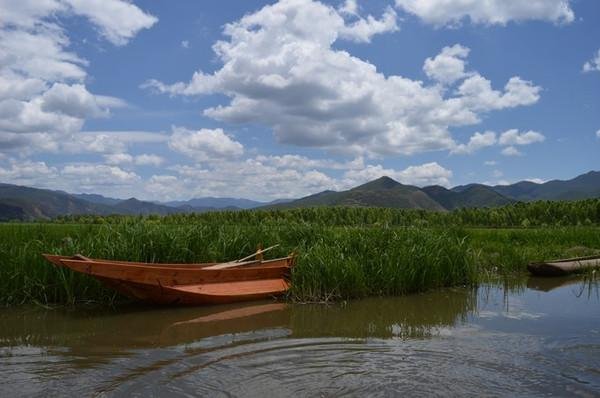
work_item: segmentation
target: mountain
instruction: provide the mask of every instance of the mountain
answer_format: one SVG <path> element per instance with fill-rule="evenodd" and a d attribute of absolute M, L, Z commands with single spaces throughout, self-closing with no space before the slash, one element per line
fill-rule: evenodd
<path fill-rule="evenodd" d="M 181 212 L 183 212 L 182 210 L 172 207 L 161 205 L 154 203 L 141 201 L 135 198 L 131 198 L 119 202 L 112 206 L 113 212 L 115 214 L 138 215 L 148 215 L 152 214 L 165 215 Z"/>
<path fill-rule="evenodd" d="M 442 211 L 446 209 L 417 187 L 402 184 L 388 177 L 382 177 L 346 191 L 325 191 L 290 202 L 281 204 L 272 205 L 267 207 L 281 209 L 286 208 L 324 206 L 346 206 L 371 207 L 412 208 Z"/>
<path fill-rule="evenodd" d="M 514 202 L 515 200 L 509 198 L 497 192 L 492 188 L 488 186 L 480 184 L 471 184 L 450 190 L 440 186 L 428 186 L 421 189 L 447 210 L 451 210 L 459 208 L 486 207 L 494 207 L 506 205 Z"/>
<path fill-rule="evenodd" d="M 211 208 L 215 209 L 226 208 L 249 209 L 265 205 L 268 203 L 264 202 L 260 202 L 247 199 L 229 198 L 207 197 L 197 198 L 185 201 L 173 201 L 164 203 L 164 205 L 174 207 L 189 206 L 193 208 Z"/>
<path fill-rule="evenodd" d="M 278 200 L 266 203 L 244 199 L 226 198 L 198 198 L 187 201 L 160 203 L 141 201 L 135 198 L 124 200 L 116 199 L 94 194 L 70 194 L 66 192 L 20 186 L 0 183 L 0 221 L 19 220 L 47 219 L 65 215 L 100 215 L 121 214 L 125 215 L 152 214 L 164 215 L 178 213 L 249 209 L 254 208 L 281 209 L 303 207 L 330 206 L 381 207 L 417 209 L 443 211 L 466 207 L 490 207 L 507 205 L 516 201 L 549 200 L 572 200 L 600 197 L 600 172 L 592 171 L 569 180 L 553 180 L 541 184 L 525 181 L 509 185 L 488 186 L 481 184 L 471 184 L 459 186 L 449 189 L 439 186 L 430 186 L 422 188 L 402 184 L 388 177 L 382 177 L 345 191 L 325 191 L 294 200 Z"/>
<path fill-rule="evenodd" d="M 160 203 L 172 207 L 183 208 L 189 208 L 204 211 L 229 210 L 250 209 L 273 204 L 286 203 L 291 201 L 294 199 L 277 199 L 271 202 L 263 202 L 240 198 L 214 197 L 203 197 L 201 198 L 196 198 L 185 201 L 173 201 L 164 203 Z"/>
<path fill-rule="evenodd" d="M 13 219 L 11 215 L 18 215 L 17 219 L 28 219 L 51 218 L 66 214 L 110 214 L 110 207 L 89 202 L 75 197 L 64 192 L 33 188 L 8 184 L 0 184 L 0 204 L 4 211 L 0 214 L 0 218 L 5 219 Z"/>
<path fill-rule="evenodd" d="M 122 201 L 122 199 L 118 199 L 107 197 L 97 194 L 89 194 L 83 193 L 85 194 L 70 194 L 73 196 L 80 199 L 93 203 L 105 205 L 114 205 Z"/>
<path fill-rule="evenodd" d="M 510 185 L 500 185 L 492 187 L 495 191 L 505 196 L 521 201 L 544 200 L 571 200 L 600 197 L 600 171 L 591 171 L 570 180 L 553 180 L 541 184 L 525 181 Z"/>

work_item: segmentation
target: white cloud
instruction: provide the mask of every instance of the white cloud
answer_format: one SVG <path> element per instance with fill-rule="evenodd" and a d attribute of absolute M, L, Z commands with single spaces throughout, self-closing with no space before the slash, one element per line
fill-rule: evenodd
<path fill-rule="evenodd" d="M 115 165 L 132 163 L 134 159 L 133 156 L 127 153 L 114 153 L 110 154 L 104 155 L 105 160 L 107 164 L 111 165 Z"/>
<path fill-rule="evenodd" d="M 596 133 L 596 137 L 599 138 L 600 138 L 600 128 Z"/>
<path fill-rule="evenodd" d="M 571 23 L 575 17 L 574 13 L 570 6 L 570 0 L 488 0 L 484 1 L 480 0 L 396 0 L 397 7 L 407 12 L 417 16 L 425 22 L 436 26 L 457 25 L 467 18 L 473 23 L 489 25 L 505 25 L 512 21 L 540 20 L 556 23 Z"/>
<path fill-rule="evenodd" d="M 499 163 L 497 161 L 491 160 L 489 161 L 484 161 L 484 165 L 489 166 L 495 166 Z"/>
<path fill-rule="evenodd" d="M 343 14 L 354 16 L 358 15 L 358 5 L 356 0 L 345 0 L 345 1 L 342 6 L 338 8 L 339 12 Z"/>
<path fill-rule="evenodd" d="M 528 178 L 523 181 L 525 181 L 532 182 L 538 184 L 542 184 L 546 182 L 546 180 L 538 178 Z"/>
<path fill-rule="evenodd" d="M 88 131 L 75 134 L 67 138 L 63 138 L 60 143 L 55 144 L 65 151 L 71 153 L 97 153 L 121 155 L 124 154 L 128 146 L 132 144 L 165 143 L 169 140 L 169 136 L 164 134 L 152 132 L 138 131 Z M 118 160 L 119 156 L 109 159 Z M 121 163 L 123 162 L 121 157 Z M 114 162 L 111 163 L 118 164 Z"/>
<path fill-rule="evenodd" d="M 79 164 L 70 164 L 65 166 L 60 173 L 60 177 L 65 179 L 74 181 L 84 189 L 90 189 L 96 187 L 119 185 L 124 185 L 128 186 L 139 181 L 140 177 L 136 173 L 124 170 L 118 167 L 98 164 L 85 163 Z"/>
<path fill-rule="evenodd" d="M 426 151 L 451 149 L 457 146 L 448 130 L 452 127 L 477 124 L 483 114 L 495 110 L 533 104 L 539 99 L 540 88 L 519 77 L 512 77 L 502 90 L 494 90 L 490 81 L 475 72 L 463 72 L 460 78 L 466 78 L 455 92 L 448 93 L 445 87 L 436 84 L 431 86 L 396 75 L 386 76 L 378 72 L 374 65 L 333 47 L 335 42 L 348 37 L 348 27 L 354 26 L 345 20 L 350 11 L 357 11 L 350 2 L 344 13 L 319 2 L 307 0 L 281 0 L 224 27 L 227 40 L 219 41 L 212 46 L 223 66 L 211 75 L 197 70 L 189 82 L 166 84 L 152 79 L 142 86 L 172 95 L 200 95 L 221 93 L 231 98 L 229 103 L 204 110 L 204 114 L 215 119 L 232 123 L 254 123 L 271 127 L 279 142 L 361 155 L 413 154 Z M 426 69 L 434 76 L 448 80 L 457 79 L 459 67 L 443 75 L 441 58 L 436 64 L 434 57 Z M 464 61 L 462 56 L 468 49 L 455 45 L 455 58 Z"/>
<path fill-rule="evenodd" d="M 20 185 L 39 185 L 40 182 L 45 181 L 50 181 L 55 179 L 57 174 L 57 169 L 54 167 L 49 167 L 43 162 L 35 162 L 28 160 L 17 162 L 13 160 L 9 167 L 4 168 L 0 167 L 0 179 L 2 182 Z"/>
<path fill-rule="evenodd" d="M 600 71 L 600 49 L 599 49 L 596 54 L 594 58 L 584 63 L 583 67 L 583 71 L 585 72 Z"/>
<path fill-rule="evenodd" d="M 156 166 L 156 167 L 161 165 L 164 163 L 165 159 L 157 155 L 151 154 L 143 154 L 135 156 L 134 162 L 136 165 L 143 166 Z"/>
<path fill-rule="evenodd" d="M 502 155 L 507 156 L 521 156 L 522 154 L 516 147 L 512 146 L 507 146 L 509 147 L 505 147 L 501 152 Z"/>
<path fill-rule="evenodd" d="M 498 178 L 502 177 L 504 175 L 502 171 L 497 169 L 495 169 L 492 173 L 493 177 Z"/>
<path fill-rule="evenodd" d="M 469 140 L 468 144 L 463 144 L 457 145 L 453 150 L 452 148 L 451 153 L 458 154 L 470 154 L 480 149 L 491 146 L 497 144 L 496 133 L 488 131 L 484 133 L 476 132 Z"/>
<path fill-rule="evenodd" d="M 358 17 L 355 21 L 347 25 L 345 24 L 340 30 L 340 37 L 357 42 L 369 43 L 374 35 L 389 32 L 393 32 L 399 29 L 396 22 L 397 15 L 391 7 L 388 7 L 384 13 L 381 19 L 377 19 L 370 15 L 368 15 L 366 19 Z"/>
<path fill-rule="evenodd" d="M 89 163 L 67 164 L 62 169 L 48 165 L 44 162 L 35 162 L 27 160 L 16 161 L 11 159 L 8 167 L 0 167 L 0 180 L 7 183 L 53 189 L 60 189 L 70 192 L 100 192 L 108 194 L 130 190 L 140 183 L 141 179 L 135 172 L 126 171 L 118 167 Z"/>
<path fill-rule="evenodd" d="M 164 163 L 165 159 L 157 155 L 151 154 L 143 154 L 134 156 L 127 153 L 115 153 L 111 154 L 103 155 L 107 164 L 111 165 L 130 164 L 134 164 L 138 166 L 159 166 Z"/>
<path fill-rule="evenodd" d="M 123 106 L 125 105 L 123 101 L 113 97 L 93 96 L 84 86 L 80 84 L 67 85 L 62 83 L 56 83 L 41 96 L 41 109 L 46 112 L 58 113 L 82 119 L 90 117 L 97 117 L 108 116 L 109 110 L 105 105 L 114 107 Z"/>
<path fill-rule="evenodd" d="M 158 20 L 156 17 L 146 13 L 135 5 L 126 1 L 118 0 L 63 0 L 72 7 L 72 13 L 87 17 L 99 30 L 102 35 L 113 44 L 117 45 L 121 45 L 125 44 L 141 30 L 151 28 Z"/>
<path fill-rule="evenodd" d="M 361 157 L 349 162 L 339 162 L 323 159 L 313 159 L 295 155 L 264 156 L 260 155 L 244 160 L 226 160 L 198 165 L 179 165 L 168 167 L 173 175 L 154 178 L 147 182 L 146 191 L 150 197 L 155 198 L 154 194 L 164 193 L 163 200 L 210 196 L 244 197 L 260 200 L 270 200 L 283 197 L 297 198 L 325 190 L 344 190 L 386 175 L 406 184 L 424 185 L 437 184 L 448 186 L 453 173 L 435 162 L 412 166 L 399 170 L 384 167 L 377 164 L 365 164 Z M 339 170 L 343 173 L 338 177 L 329 174 L 327 170 Z"/>
<path fill-rule="evenodd" d="M 16 151 L 24 154 L 37 151 L 56 150 L 59 142 L 69 139 L 81 129 L 87 118 L 108 116 L 111 109 L 125 106 L 124 100 L 90 93 L 83 83 L 87 75 L 85 69 L 89 62 L 68 49 L 71 44 L 67 33 L 61 24 L 61 19 L 76 16 L 86 17 L 98 29 L 101 34 L 114 44 L 124 44 L 140 30 L 151 26 L 157 20 L 129 2 L 118 0 L 18 0 L 1 0 L 0 5 L 0 150 Z"/>
<path fill-rule="evenodd" d="M 383 176 L 387 176 L 396 180 L 404 184 L 417 185 L 417 186 L 436 185 L 449 186 L 452 175 L 451 171 L 441 166 L 436 162 L 432 162 L 417 166 L 411 166 L 403 170 L 387 169 L 379 165 L 369 165 L 360 170 L 350 170 L 344 174 L 344 178 L 346 189 L 360 184 L 368 182 Z"/>
<path fill-rule="evenodd" d="M 189 46 L 189 42 L 188 40 L 184 40 L 182 41 L 181 42 L 181 47 L 187 49 L 188 49 L 190 45 Z"/>
<path fill-rule="evenodd" d="M 498 141 L 500 145 L 507 145 L 511 146 L 518 145 L 529 145 L 531 144 L 545 141 L 545 137 L 543 134 L 533 131 L 529 131 L 521 133 L 516 129 L 511 129 L 501 134 Z"/>
<path fill-rule="evenodd" d="M 269 155 L 271 156 L 258 155 L 255 159 L 263 164 L 265 164 L 280 168 L 301 169 L 309 169 L 313 168 L 339 170 L 358 169 L 364 168 L 364 160 L 362 157 L 358 157 L 351 161 L 347 162 L 338 162 L 326 159 L 313 159 L 299 155 L 286 154 L 284 155 Z"/>
<path fill-rule="evenodd" d="M 423 69 L 427 76 L 432 79 L 444 84 L 450 84 L 467 76 L 465 70 L 466 58 L 471 50 L 461 45 L 457 44 L 451 47 L 444 47 L 439 55 L 433 58 L 426 58 Z"/>
<path fill-rule="evenodd" d="M 523 154 L 514 147 L 528 145 L 545 141 L 545 135 L 534 131 L 529 131 L 520 133 L 517 129 L 510 129 L 498 135 L 494 132 L 488 131 L 484 133 L 475 133 L 469 140 L 468 144 L 457 144 L 451 151 L 452 154 L 471 154 L 483 148 L 496 145 L 505 146 L 501 153 L 507 156 L 518 156 Z M 489 166 L 493 166 L 498 163 L 494 161 L 487 161 L 483 163 Z"/>
<path fill-rule="evenodd" d="M 169 147 L 173 150 L 181 153 L 198 161 L 223 160 L 228 160 L 242 155 L 244 151 L 243 145 L 233 139 L 221 129 L 201 129 L 197 131 L 188 130 L 180 127 L 173 127 L 173 132 L 169 141 Z"/>

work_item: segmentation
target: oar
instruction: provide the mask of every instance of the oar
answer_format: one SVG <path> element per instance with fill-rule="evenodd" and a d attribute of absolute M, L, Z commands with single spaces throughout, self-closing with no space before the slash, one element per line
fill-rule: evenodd
<path fill-rule="evenodd" d="M 279 246 L 279 244 L 267 248 L 258 250 L 254 253 L 248 256 L 241 259 L 225 263 L 217 264 L 211 266 L 205 267 L 202 269 L 211 270 L 217 270 L 230 268 L 239 266 L 240 264 L 249 259 L 265 252 Z M 254 261 L 250 261 L 243 265 L 251 265 L 258 264 L 262 262 L 262 260 L 258 260 Z"/>
<path fill-rule="evenodd" d="M 258 255 L 266 252 L 274 248 L 279 246 L 279 244 L 275 244 L 277 245 L 274 245 L 265 249 L 261 249 L 250 255 L 241 259 L 235 260 L 234 263 L 239 263 L 249 259 Z"/>

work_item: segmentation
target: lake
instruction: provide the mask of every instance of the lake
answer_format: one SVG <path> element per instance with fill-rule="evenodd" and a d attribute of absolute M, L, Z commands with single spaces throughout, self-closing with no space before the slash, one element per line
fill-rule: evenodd
<path fill-rule="evenodd" d="M 0 396 L 66 395 L 71 396 L 278 396 L 453 396 L 476 395 L 508 396 L 521 395 L 600 396 L 600 283 L 576 277 L 543 279 L 533 278 L 483 284 L 476 288 L 454 288 L 401 297 L 373 298 L 330 304 L 291 304 L 271 301 L 213 307 L 179 308 L 129 306 L 113 309 L 79 308 L 44 309 L 36 306 L 0 309 Z"/>

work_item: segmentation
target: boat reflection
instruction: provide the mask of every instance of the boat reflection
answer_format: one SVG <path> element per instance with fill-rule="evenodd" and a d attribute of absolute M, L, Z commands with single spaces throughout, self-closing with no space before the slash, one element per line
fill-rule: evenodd
<path fill-rule="evenodd" d="M 292 304 L 271 301 L 245 304 L 187 308 L 157 308 L 139 307 L 100 312 L 96 309 L 70 310 L 63 309 L 44 311 L 35 308 L 25 311 L 21 309 L 8 309 L 0 314 L 0 346 L 35 346 L 49 348 L 58 348 L 57 353 L 82 358 L 94 357 L 101 362 L 103 357 L 112 357 L 141 349 L 185 345 L 213 336 L 242 334 L 252 332 L 279 329 L 287 336 L 299 338 L 307 337 L 390 338 L 425 338 L 436 333 L 437 328 L 452 326 L 464 320 L 476 308 L 477 292 L 471 289 L 448 289 L 437 292 L 393 298 L 374 298 L 329 305 L 312 304 L 308 305 Z"/>

